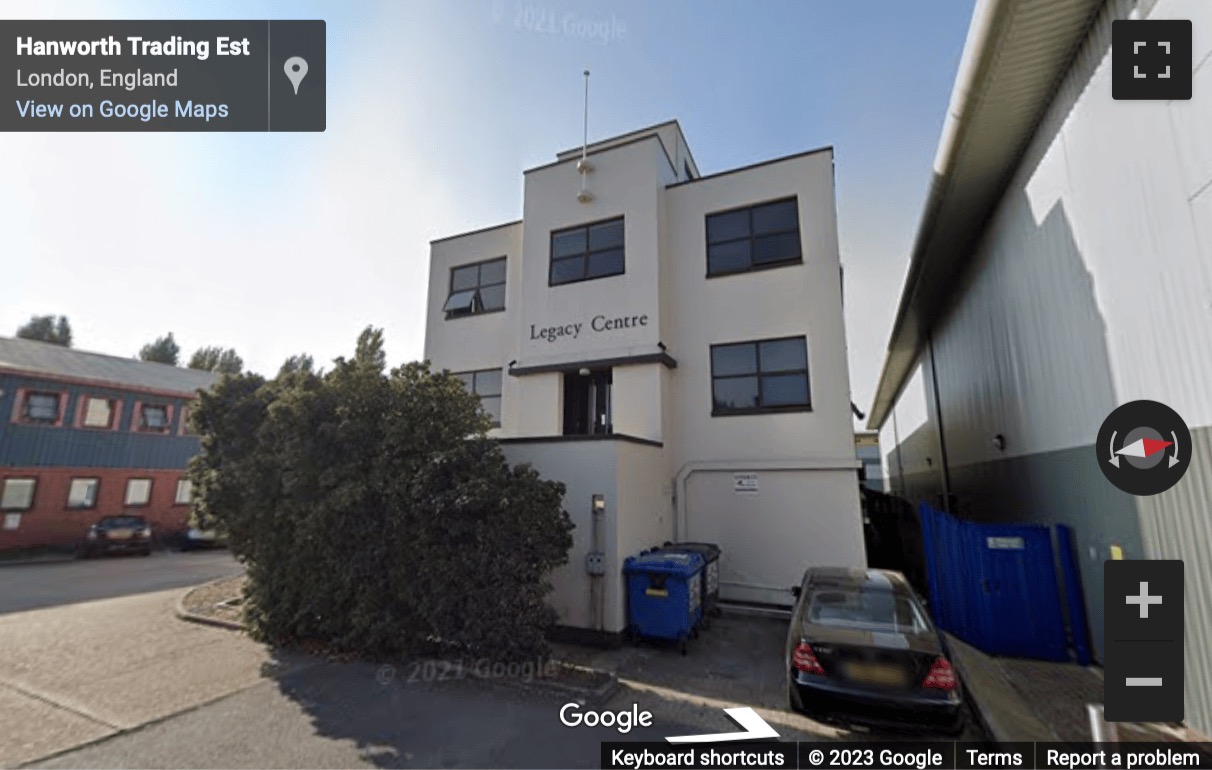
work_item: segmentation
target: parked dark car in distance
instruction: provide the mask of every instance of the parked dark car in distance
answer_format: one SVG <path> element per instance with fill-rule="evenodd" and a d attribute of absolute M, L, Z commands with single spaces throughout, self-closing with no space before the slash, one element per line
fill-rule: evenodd
<path fill-rule="evenodd" d="M 898 728 L 922 727 L 956 734 L 965 728 L 962 687 L 948 657 L 945 642 L 910 585 L 898 571 L 814 567 L 806 572 L 801 585 L 792 589 L 797 597 L 785 650 L 790 708 L 824 721 Z"/>
<path fill-rule="evenodd" d="M 191 527 L 185 534 L 181 542 L 180 551 L 189 551 L 206 549 L 225 548 L 227 544 L 227 539 L 216 530 L 205 530 Z"/>
<path fill-rule="evenodd" d="M 149 523 L 141 516 L 124 514 L 104 517 L 91 526 L 77 548 L 77 556 L 81 558 L 116 552 L 138 553 L 142 555 L 151 555 L 152 531 Z"/>

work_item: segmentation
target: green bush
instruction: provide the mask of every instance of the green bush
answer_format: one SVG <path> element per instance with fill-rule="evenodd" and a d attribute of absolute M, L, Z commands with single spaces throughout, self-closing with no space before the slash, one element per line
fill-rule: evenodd
<path fill-rule="evenodd" d="M 232 551 L 248 566 L 245 616 L 255 637 L 273 644 L 319 643 L 331 649 L 375 656 L 431 650 L 435 642 L 507 661 L 547 655 L 545 636 L 556 617 L 545 601 L 552 569 L 567 562 L 573 524 L 562 506 L 563 484 L 542 480 L 529 466 L 509 467 L 497 443 L 486 437 L 489 421 L 459 379 L 415 362 L 386 373 L 381 331 L 366 329 L 359 338 L 355 357 L 336 361 L 332 372 L 314 372 L 309 357 L 292 358 L 272 381 L 250 374 L 228 376 L 200 397 L 190 416 L 201 439 L 201 451 L 190 466 L 195 492 L 195 524 L 225 530 Z"/>

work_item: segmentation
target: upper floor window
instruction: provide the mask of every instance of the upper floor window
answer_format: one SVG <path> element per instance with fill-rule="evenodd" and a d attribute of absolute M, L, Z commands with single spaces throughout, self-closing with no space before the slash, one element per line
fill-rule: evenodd
<path fill-rule="evenodd" d="M 167 432 L 169 428 L 169 406 L 142 403 L 138 417 L 138 430 L 152 432 Z"/>
<path fill-rule="evenodd" d="M 24 511 L 32 508 L 37 481 L 31 478 L 10 478 L 4 480 L 2 490 L 0 490 L 0 510 L 11 511 Z"/>
<path fill-rule="evenodd" d="M 97 494 L 99 486 L 99 478 L 75 478 L 70 481 L 68 496 L 67 507 L 76 509 L 91 508 L 95 507 L 97 500 Z"/>
<path fill-rule="evenodd" d="M 773 411 L 805 411 L 811 409 L 806 342 L 805 336 L 749 342 L 712 345 L 711 360 L 713 395 L 713 415 L 746 414 Z"/>
<path fill-rule="evenodd" d="M 551 255 L 549 285 L 554 286 L 622 274 L 625 272 L 624 246 L 624 221 L 622 217 L 608 221 L 556 231 L 551 234 Z"/>
<path fill-rule="evenodd" d="M 736 273 L 802 262 L 797 202 L 795 197 L 706 216 L 708 276 Z"/>
<path fill-rule="evenodd" d="M 52 424 L 58 422 L 60 415 L 60 405 L 64 395 L 55 393 L 29 392 L 25 396 L 21 414 L 21 421 L 35 423 L 48 423 Z"/>
<path fill-rule="evenodd" d="M 490 417 L 494 427 L 499 427 L 501 423 L 501 408 L 502 374 L 501 369 L 489 369 L 459 373 L 455 375 L 463 381 L 469 392 L 480 396 L 481 406 Z"/>
<path fill-rule="evenodd" d="M 505 310 L 506 258 L 501 257 L 483 262 L 451 268 L 450 292 L 443 309 L 448 318 Z"/>
<path fill-rule="evenodd" d="M 84 400 L 83 414 L 80 422 L 84 427 L 97 428 L 111 428 L 113 423 L 115 408 L 114 400 L 105 398 L 86 396 Z"/>

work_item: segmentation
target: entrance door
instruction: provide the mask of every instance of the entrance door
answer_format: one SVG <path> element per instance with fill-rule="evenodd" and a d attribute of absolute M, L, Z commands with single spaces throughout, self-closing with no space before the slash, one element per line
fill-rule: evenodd
<path fill-rule="evenodd" d="M 564 412 L 563 435 L 580 435 L 607 434 L 612 432 L 611 401 L 612 370 L 608 369 L 592 370 L 585 374 L 578 372 L 569 372 L 564 375 Z"/>

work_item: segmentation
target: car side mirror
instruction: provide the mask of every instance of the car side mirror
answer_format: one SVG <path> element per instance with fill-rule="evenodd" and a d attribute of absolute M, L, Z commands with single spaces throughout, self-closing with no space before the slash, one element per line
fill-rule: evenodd
<path fill-rule="evenodd" d="M 793 596 L 798 599 L 802 593 L 802 587 L 797 585 L 792 587 L 789 589 Z"/>

